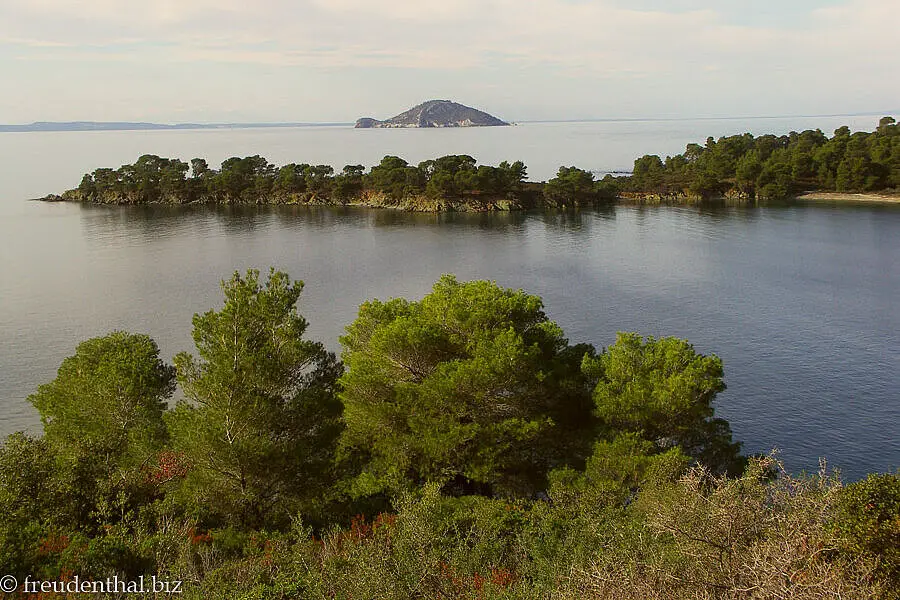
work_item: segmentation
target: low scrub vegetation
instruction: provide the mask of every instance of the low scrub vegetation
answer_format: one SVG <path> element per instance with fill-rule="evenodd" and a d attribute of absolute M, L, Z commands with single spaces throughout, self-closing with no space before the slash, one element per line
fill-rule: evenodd
<path fill-rule="evenodd" d="M 152 338 L 120 331 L 81 343 L 54 378 L 29 398 L 44 420 L 44 435 L 10 434 L 0 448 L 0 573 L 51 581 L 156 578 L 183 582 L 183 597 L 199 599 L 619 598 L 898 598 L 900 579 L 900 477 L 881 473 L 847 486 L 825 468 L 815 475 L 792 476 L 774 456 L 744 457 L 726 422 L 713 414 L 716 395 L 725 389 L 723 364 L 716 356 L 699 354 L 687 341 L 623 333 L 606 349 L 568 342 L 561 328 L 546 317 L 539 297 L 484 281 L 462 282 L 445 275 L 424 298 L 366 301 L 342 338 L 342 360 L 305 336 L 307 323 L 296 309 L 304 284 L 272 269 L 265 281 L 253 270 L 223 282 L 224 306 L 193 318 L 194 353 L 181 353 L 167 366 Z M 177 382 L 184 398 L 167 406 Z"/>

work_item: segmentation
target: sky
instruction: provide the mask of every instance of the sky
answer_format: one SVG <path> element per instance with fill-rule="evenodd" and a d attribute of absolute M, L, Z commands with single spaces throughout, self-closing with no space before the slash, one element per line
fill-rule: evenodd
<path fill-rule="evenodd" d="M 452 99 L 512 121 L 567 119 L 730 117 L 898 112 L 900 108 L 900 37 L 898 0 L 472 0 L 0 0 L 0 124 L 71 120 L 185 122 L 348 122 L 365 115 L 385 119 L 427 99 Z"/>

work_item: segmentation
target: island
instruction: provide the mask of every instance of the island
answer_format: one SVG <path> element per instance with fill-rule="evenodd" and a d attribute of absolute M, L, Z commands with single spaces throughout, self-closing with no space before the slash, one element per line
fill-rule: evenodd
<path fill-rule="evenodd" d="M 329 165 L 289 164 L 278 167 L 259 155 L 228 158 L 217 171 L 201 158 L 185 161 L 148 155 L 117 169 L 101 168 L 85 175 L 77 188 L 41 200 L 117 204 L 291 204 L 352 205 L 428 212 L 447 211 L 485 211 L 583 207 L 615 202 L 650 204 L 695 204 L 707 202 L 750 204 L 795 200 L 900 201 L 900 128 L 892 117 L 883 117 L 874 132 L 852 132 L 846 127 L 838 128 L 830 139 L 820 130 L 754 137 L 750 133 L 707 140 L 705 144 L 688 144 L 684 153 L 663 159 L 653 154 L 635 159 L 632 173 L 609 173 L 597 180 L 594 171 L 571 166 L 560 166 L 556 176 L 543 183 L 527 181 L 527 166 L 520 160 L 482 166 L 470 155 L 448 155 L 414 165 L 397 156 L 386 156 L 368 171 L 364 165 L 347 165 L 339 172 Z"/>
<path fill-rule="evenodd" d="M 485 112 L 448 100 L 431 100 L 420 104 L 394 117 L 383 121 L 368 117 L 357 119 L 355 128 L 433 128 L 456 127 L 507 126 L 511 124 Z"/>

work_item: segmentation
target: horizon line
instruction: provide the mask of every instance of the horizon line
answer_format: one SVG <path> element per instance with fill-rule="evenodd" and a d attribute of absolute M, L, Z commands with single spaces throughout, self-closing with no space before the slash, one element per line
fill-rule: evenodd
<path fill-rule="evenodd" d="M 196 122 L 174 123 L 161 123 L 146 121 L 106 121 L 70 120 L 68 121 L 35 121 L 25 124 L 0 124 L 0 133 L 27 133 L 76 131 L 80 132 L 99 131 L 221 129 L 255 128 L 332 127 L 350 126 L 356 123 L 348 121 L 302 122 L 220 122 L 200 123 Z M 821 118 L 875 116 L 889 116 L 900 114 L 900 109 L 885 111 L 872 111 L 818 114 L 719 116 L 649 117 L 592 117 L 561 119 L 533 119 L 511 120 L 510 125 L 521 124 L 599 122 L 664 122 L 687 121 L 754 120 L 803 118 Z"/>

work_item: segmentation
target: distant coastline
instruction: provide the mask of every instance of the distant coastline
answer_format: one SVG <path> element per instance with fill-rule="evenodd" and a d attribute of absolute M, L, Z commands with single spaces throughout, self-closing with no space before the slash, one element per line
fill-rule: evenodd
<path fill-rule="evenodd" d="M 38 122 L 18 125 L 0 124 L 0 133 L 29 132 L 58 132 L 121 131 L 192 130 L 271 128 L 285 128 L 327 126 L 352 126 L 353 122 L 317 123 L 216 123 L 208 124 L 196 123 L 164 124 L 144 122 L 110 122 L 74 121 L 72 122 Z"/>
<path fill-rule="evenodd" d="M 306 127 L 352 127 L 356 124 L 352 121 L 330 122 L 300 122 L 176 123 L 170 124 L 149 122 L 65 121 L 39 121 L 26 124 L 0 124 L 0 133 L 27 132 L 49 132 L 72 131 L 80 132 L 97 131 L 129 131 L 221 129 L 281 128 Z M 678 117 L 661 117 L 657 116 L 637 117 L 597 117 L 546 119 L 517 119 L 513 124 L 576 123 L 680 122 L 685 121 L 714 121 L 819 118 L 873 116 L 900 113 L 899 110 L 838 114 L 767 115 L 700 117 L 696 116 Z"/>

